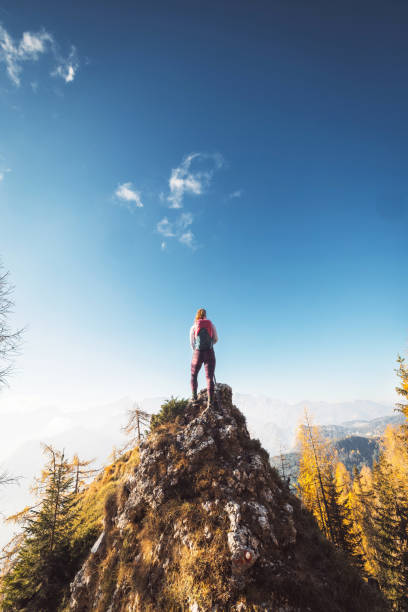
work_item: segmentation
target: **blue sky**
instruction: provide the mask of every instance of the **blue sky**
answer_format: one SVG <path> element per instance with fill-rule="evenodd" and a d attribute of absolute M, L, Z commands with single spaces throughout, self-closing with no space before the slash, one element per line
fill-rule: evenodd
<path fill-rule="evenodd" d="M 241 392 L 261 393 L 288 400 L 392 399 L 396 380 L 393 370 L 397 353 L 407 353 L 407 286 L 404 276 L 408 214 L 407 40 L 408 8 L 405 2 L 159 2 L 37 2 L 4 0 L 0 13 L 0 255 L 16 287 L 14 325 L 28 325 L 9 393 L 43 402 L 108 401 L 127 394 L 134 397 L 189 394 L 189 349 L 187 335 L 196 308 L 204 306 L 219 329 L 217 377 Z"/>

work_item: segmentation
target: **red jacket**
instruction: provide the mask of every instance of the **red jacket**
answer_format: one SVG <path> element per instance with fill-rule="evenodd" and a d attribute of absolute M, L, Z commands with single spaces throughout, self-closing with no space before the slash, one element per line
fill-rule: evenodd
<path fill-rule="evenodd" d="M 194 329 L 194 335 L 196 338 L 201 329 L 206 329 L 212 339 L 213 335 L 213 326 L 211 321 L 207 319 L 200 319 L 195 322 Z"/>

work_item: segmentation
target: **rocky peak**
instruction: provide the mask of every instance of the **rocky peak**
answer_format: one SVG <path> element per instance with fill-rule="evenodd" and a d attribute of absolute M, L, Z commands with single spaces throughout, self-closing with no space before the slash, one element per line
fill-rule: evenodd
<path fill-rule="evenodd" d="M 318 611 L 366 611 L 384 610 L 381 600 L 322 536 L 312 518 L 270 465 L 268 456 L 258 441 L 250 439 L 243 414 L 232 404 L 232 392 L 230 386 L 217 384 L 215 406 L 207 408 L 207 391 L 201 391 L 197 402 L 189 402 L 183 415 L 153 431 L 140 445 L 140 463 L 113 496 L 107 500 L 104 529 L 72 584 L 69 609 L 76 612 L 94 611 L 129 612 L 165 610 L 220 611 L 270 610 L 275 612 Z"/>

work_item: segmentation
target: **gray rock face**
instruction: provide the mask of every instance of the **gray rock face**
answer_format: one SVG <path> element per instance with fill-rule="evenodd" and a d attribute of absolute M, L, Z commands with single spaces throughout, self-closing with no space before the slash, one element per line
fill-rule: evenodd
<path fill-rule="evenodd" d="M 239 423 L 231 410 L 232 406 L 232 391 L 229 386 L 218 384 L 216 388 L 218 402 L 213 408 L 208 408 L 191 420 L 175 438 L 178 454 L 186 457 L 188 461 L 187 472 L 191 474 L 195 471 L 197 464 L 202 464 L 206 457 L 212 457 L 218 453 L 218 448 L 234 446 L 242 453 L 236 457 L 236 467 L 225 459 L 221 462 L 228 472 L 223 482 L 216 481 L 212 483 L 219 496 L 218 502 L 223 504 L 223 510 L 228 518 L 230 525 L 227 536 L 228 545 L 231 555 L 231 571 L 234 578 L 240 577 L 241 587 L 245 584 L 244 573 L 255 563 L 262 553 L 262 547 L 271 543 L 278 547 L 278 541 L 273 532 L 271 521 L 275 518 L 278 501 L 266 485 L 269 467 L 265 460 L 257 453 L 242 452 L 242 436 L 249 441 L 249 435 L 242 417 Z M 116 519 L 116 524 L 121 530 L 146 508 L 158 509 L 161 504 L 169 498 L 179 482 L 180 470 L 169 460 L 161 479 L 155 483 L 158 462 L 166 459 L 166 452 L 155 448 L 155 440 L 153 436 L 141 444 L 140 462 L 136 479 L 133 475 L 125 484 L 132 491 L 126 503 Z M 290 535 L 281 539 L 282 546 L 295 540 L 296 532 L 290 517 L 287 517 Z M 259 487 L 263 491 L 264 485 L 263 503 L 258 502 Z M 202 504 L 212 504 L 209 499 Z M 176 536 L 180 537 L 180 531 L 176 531 Z"/>
<path fill-rule="evenodd" d="M 200 392 L 198 402 L 188 404 L 185 414 L 173 423 L 154 431 L 140 444 L 140 463 L 122 483 L 112 513 L 105 518 L 105 530 L 92 548 L 88 558 L 72 583 L 69 609 L 74 612 L 136 611 L 173 609 L 175 598 L 180 608 L 193 611 L 252 610 L 295 612 L 314 609 L 307 605 L 301 606 L 294 594 L 303 578 L 309 590 L 311 581 L 316 582 L 316 592 L 322 589 L 322 605 L 332 597 L 329 578 L 324 578 L 325 565 L 336 562 L 324 560 L 322 568 L 307 567 L 301 553 L 297 553 L 298 525 L 302 520 L 300 503 L 288 490 L 269 463 L 267 455 L 258 442 L 250 439 L 243 415 L 232 405 L 232 389 L 227 385 L 217 384 L 215 406 L 207 408 L 206 391 Z M 205 568 L 215 564 L 221 577 L 218 581 Z M 178 575 L 190 587 L 173 587 Z M 355 608 L 333 605 L 332 610 L 352 612 Z M 312 524 L 312 535 L 316 539 L 317 528 Z"/>

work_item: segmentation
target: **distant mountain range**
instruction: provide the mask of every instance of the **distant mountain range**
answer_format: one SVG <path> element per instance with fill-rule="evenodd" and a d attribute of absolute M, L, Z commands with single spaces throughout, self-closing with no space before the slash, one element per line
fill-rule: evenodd
<path fill-rule="evenodd" d="M 365 465 L 371 468 L 374 462 L 378 459 L 380 448 L 380 444 L 378 439 L 359 436 L 351 436 L 334 442 L 338 455 L 338 460 L 341 461 L 350 472 L 355 468 L 359 470 Z"/>
<path fill-rule="evenodd" d="M 357 420 L 345 422 L 341 425 L 331 425 L 321 426 L 321 432 L 326 438 L 331 439 L 339 459 L 351 473 L 355 466 L 359 471 L 363 465 L 372 466 L 374 461 L 378 458 L 380 447 L 380 438 L 388 425 L 396 426 L 402 424 L 405 420 L 403 415 L 399 414 L 374 419 L 370 421 Z M 283 474 L 294 482 L 298 479 L 300 454 L 296 449 L 289 452 L 271 457 L 271 463 Z"/>
<path fill-rule="evenodd" d="M 377 437 L 382 435 L 387 425 L 398 425 L 403 423 L 404 417 L 400 414 L 396 414 L 391 416 L 381 417 L 367 421 L 363 420 L 348 421 L 340 425 L 330 425 L 321 427 L 322 432 L 325 437 L 335 440 L 338 440 L 350 436 Z"/>
<path fill-rule="evenodd" d="M 359 401 L 335 403 L 310 401 L 304 401 L 293 404 L 261 396 L 234 394 L 234 401 L 246 416 L 251 435 L 257 437 L 272 456 L 282 452 L 290 452 L 295 443 L 295 434 L 298 424 L 302 421 L 305 408 L 312 417 L 313 421 L 321 426 L 327 426 L 327 436 L 336 439 L 352 435 L 367 435 L 370 428 L 382 432 L 385 427 L 381 421 L 389 419 L 393 422 L 399 422 L 391 404 L 382 404 L 370 401 Z M 338 426 L 340 435 L 335 434 Z"/>

